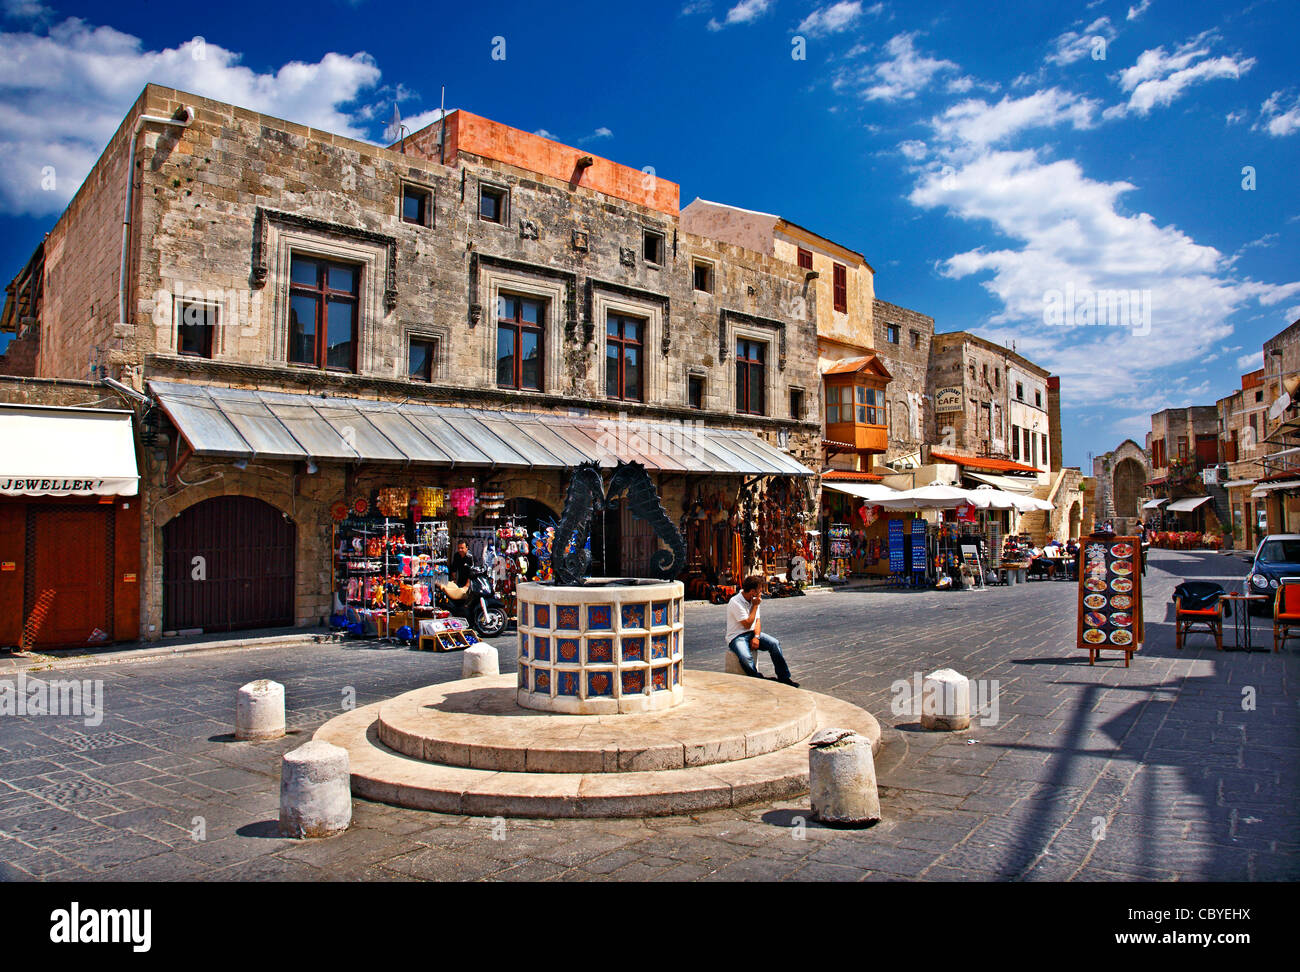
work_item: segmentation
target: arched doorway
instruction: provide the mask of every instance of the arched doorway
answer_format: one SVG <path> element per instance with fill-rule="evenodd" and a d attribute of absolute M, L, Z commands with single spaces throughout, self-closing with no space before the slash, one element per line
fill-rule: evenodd
<path fill-rule="evenodd" d="M 1112 493 L 1115 516 L 1123 518 L 1140 518 L 1139 502 L 1146 479 L 1145 469 L 1137 459 L 1125 458 L 1116 465 L 1112 479 L 1113 487 Z"/>
<path fill-rule="evenodd" d="M 227 495 L 202 501 L 180 513 L 163 527 L 163 622 L 165 630 L 230 631 L 240 629 L 289 626 L 294 623 L 294 563 L 297 528 L 281 512 L 258 498 Z"/>
<path fill-rule="evenodd" d="M 1068 530 L 1067 539 L 1077 538 L 1080 536 L 1082 515 L 1082 506 L 1080 502 L 1076 501 L 1070 508 L 1068 515 Z"/>

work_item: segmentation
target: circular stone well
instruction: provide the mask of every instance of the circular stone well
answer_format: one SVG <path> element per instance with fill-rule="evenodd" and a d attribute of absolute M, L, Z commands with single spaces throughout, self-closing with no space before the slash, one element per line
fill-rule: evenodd
<path fill-rule="evenodd" d="M 682 608 L 684 585 L 678 581 L 594 578 L 579 587 L 526 582 L 518 586 L 518 705 L 529 709 L 570 714 L 606 715 L 667 709 L 682 702 L 683 633 Z"/>

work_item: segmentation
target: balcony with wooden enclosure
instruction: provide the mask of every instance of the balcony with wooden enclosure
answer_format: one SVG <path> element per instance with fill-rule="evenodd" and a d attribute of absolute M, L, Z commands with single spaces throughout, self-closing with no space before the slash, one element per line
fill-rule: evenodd
<path fill-rule="evenodd" d="M 893 378 L 874 354 L 834 362 L 823 371 L 826 439 L 850 445 L 860 456 L 884 453 L 888 448 L 888 418 L 886 412 L 886 387 Z"/>

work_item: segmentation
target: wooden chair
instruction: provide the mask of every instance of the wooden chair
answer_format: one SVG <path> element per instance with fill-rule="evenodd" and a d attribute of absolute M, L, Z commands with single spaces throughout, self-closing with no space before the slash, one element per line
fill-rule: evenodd
<path fill-rule="evenodd" d="M 1300 578 L 1291 577 L 1281 579 L 1275 595 L 1273 631 L 1275 653 L 1280 650 L 1293 627 L 1300 627 Z"/>
<path fill-rule="evenodd" d="M 1186 582 L 1177 587 L 1174 593 L 1176 632 L 1176 648 L 1182 650 L 1186 635 L 1193 631 L 1203 631 L 1214 635 L 1217 650 L 1222 651 L 1223 604 L 1219 598 L 1224 592 L 1221 586 L 1204 582 Z"/>

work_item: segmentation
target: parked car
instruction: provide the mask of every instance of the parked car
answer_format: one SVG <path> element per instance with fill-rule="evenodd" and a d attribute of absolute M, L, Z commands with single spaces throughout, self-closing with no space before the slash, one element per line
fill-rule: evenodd
<path fill-rule="evenodd" d="M 1272 615 L 1275 593 L 1282 578 L 1300 577 L 1300 534 L 1274 534 L 1265 536 L 1257 548 L 1251 568 L 1246 579 L 1246 587 L 1249 593 L 1269 595 L 1268 602 L 1252 602 L 1252 613 Z"/>

